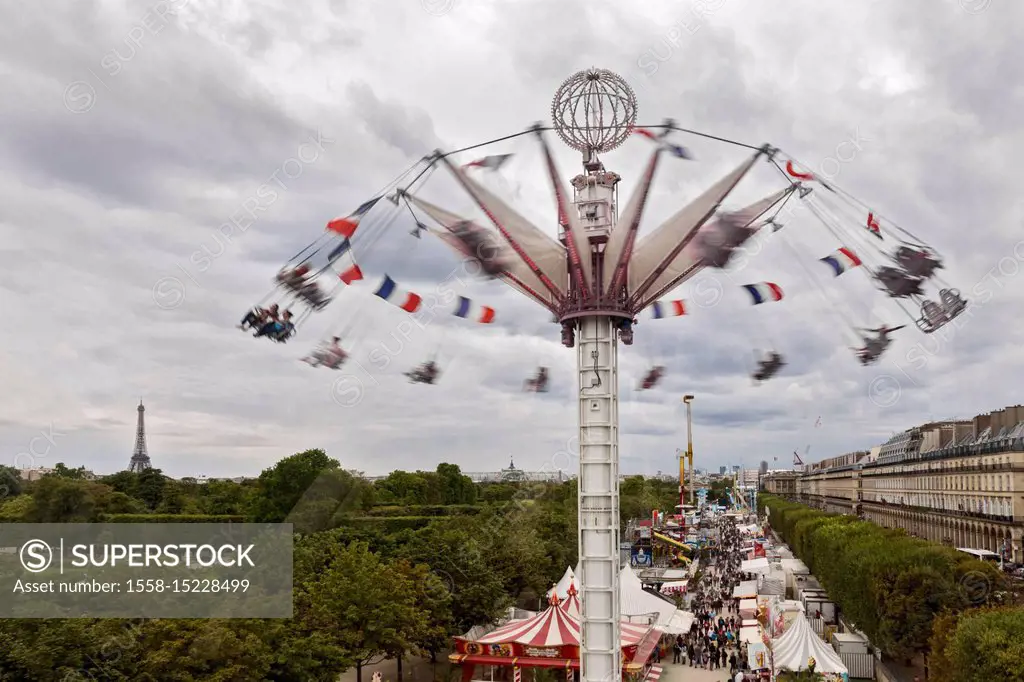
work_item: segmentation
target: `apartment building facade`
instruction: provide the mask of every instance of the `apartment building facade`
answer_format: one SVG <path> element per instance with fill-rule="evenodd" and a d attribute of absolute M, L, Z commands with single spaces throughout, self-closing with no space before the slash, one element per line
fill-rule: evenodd
<path fill-rule="evenodd" d="M 926 423 L 895 435 L 873 451 L 851 453 L 819 462 L 789 477 L 773 473 L 764 480 L 765 490 L 827 511 L 855 515 L 887 527 L 899 527 L 916 536 L 956 546 L 990 550 L 1016 562 L 1024 562 L 1024 407 L 1018 405 L 968 419 Z"/>

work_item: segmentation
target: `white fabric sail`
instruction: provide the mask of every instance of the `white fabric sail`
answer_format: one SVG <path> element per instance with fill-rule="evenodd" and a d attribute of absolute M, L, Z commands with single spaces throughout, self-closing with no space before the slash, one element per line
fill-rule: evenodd
<path fill-rule="evenodd" d="M 536 275 L 542 282 L 546 277 L 555 290 L 554 294 L 560 297 L 565 295 L 568 283 L 566 248 L 536 227 L 488 189 L 474 180 L 463 170 L 449 163 L 448 166 L 500 231 L 506 232 L 502 235 L 517 252 L 517 258 L 523 259 L 523 255 L 534 263 L 544 276 Z M 543 288 L 551 291 L 546 283 Z"/>
<path fill-rule="evenodd" d="M 550 308 L 556 304 L 556 300 L 540 280 L 519 257 L 512 253 L 508 260 L 508 277 L 498 276 L 501 280 L 526 296 Z M 405 194 L 409 201 L 441 225 L 449 229 L 467 219 L 410 194 Z M 431 230 L 431 233 L 440 238 L 461 257 L 471 256 L 465 249 L 461 241 L 449 233 Z"/>
<path fill-rule="evenodd" d="M 699 229 L 746 174 L 761 155 L 759 151 L 670 218 L 664 223 L 642 239 L 636 247 L 628 278 L 629 293 L 635 301 L 646 299 L 648 290 L 664 274 L 663 270 L 674 264 L 677 258 Z M 684 274 L 689 266 L 678 269 L 678 274 Z"/>
<path fill-rule="evenodd" d="M 660 155 L 660 150 L 656 149 L 651 158 L 639 184 L 625 207 L 618 217 L 615 228 L 610 235 L 604 251 L 604 269 L 602 286 L 603 290 L 607 291 L 613 279 L 619 259 L 627 246 L 631 247 L 630 238 L 635 239 L 638 230 L 629 229 L 635 224 L 638 226 L 644 210 Z"/>
<path fill-rule="evenodd" d="M 575 255 L 576 266 L 571 258 L 568 266 L 569 274 L 572 278 L 577 280 L 577 285 L 585 292 L 591 292 L 591 254 L 589 241 L 580 222 L 574 206 L 570 202 L 555 161 L 542 133 L 538 132 L 554 194 L 560 222 L 565 230 L 566 250 L 569 256 Z"/>
<path fill-rule="evenodd" d="M 644 297 L 642 306 L 646 307 L 700 271 L 704 267 L 700 262 L 701 256 L 696 238 L 683 249 L 661 274 L 655 280 Z M 749 224 L 755 221 L 793 191 L 791 187 L 774 193 L 734 213 L 742 219 L 744 223 Z M 717 220 L 698 229 L 697 233 L 702 234 L 706 231 L 718 230 Z"/>

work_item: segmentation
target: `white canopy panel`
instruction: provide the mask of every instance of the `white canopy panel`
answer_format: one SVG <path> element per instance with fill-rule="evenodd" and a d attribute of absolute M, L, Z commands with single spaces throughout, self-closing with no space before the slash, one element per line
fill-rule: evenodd
<path fill-rule="evenodd" d="M 620 573 L 620 601 L 621 613 L 622 617 L 637 616 L 649 614 L 656 614 L 656 622 L 659 626 L 668 623 L 677 610 L 675 604 L 658 596 L 644 590 L 641 581 L 629 566 L 625 566 Z"/>
<path fill-rule="evenodd" d="M 493 221 L 500 225 L 509 234 L 506 239 L 513 248 L 517 245 L 551 280 L 560 295 L 565 293 L 568 282 L 566 249 L 553 238 L 541 231 L 500 198 L 459 168 L 451 166 L 452 170 L 474 198 L 485 210 Z M 533 280 L 523 280 L 531 287 L 536 280 L 546 296 L 550 293 L 535 275 Z"/>
<path fill-rule="evenodd" d="M 756 597 L 757 593 L 757 580 L 751 581 L 744 581 L 735 587 L 732 595 L 734 599 L 752 599 Z"/>
<path fill-rule="evenodd" d="M 696 616 L 691 612 L 680 610 L 676 610 L 667 623 L 658 627 L 667 634 L 677 635 L 682 634 L 688 634 Z"/>
<path fill-rule="evenodd" d="M 764 557 L 754 559 L 741 561 L 740 570 L 745 573 L 753 573 L 762 574 L 770 572 L 770 567 L 768 559 Z"/>
<path fill-rule="evenodd" d="M 540 280 L 521 259 L 518 255 L 511 253 L 507 259 L 507 273 L 526 286 L 531 288 L 542 299 L 538 302 L 552 305 L 555 299 Z M 405 194 L 411 203 L 423 211 L 439 224 L 450 230 L 458 224 L 468 220 L 411 194 Z M 453 235 L 435 230 L 430 232 L 440 238 L 461 257 L 472 256 L 460 240 Z M 536 298 L 506 276 L 498 276 L 502 281 L 532 299 Z M 468 221 L 475 225 L 479 227 L 474 221 Z"/>
<path fill-rule="evenodd" d="M 782 636 L 772 641 L 775 671 L 786 670 L 797 671 L 807 669 L 809 659 L 813 657 L 816 662 L 815 671 L 819 673 L 848 673 L 848 670 L 837 653 L 816 635 L 805 618 L 797 618 Z"/>
<path fill-rule="evenodd" d="M 713 213 L 723 200 L 746 174 L 760 156 L 760 152 L 748 159 L 653 231 L 640 240 L 636 247 L 628 278 L 630 294 L 642 301 L 648 301 L 662 286 L 686 275 L 697 262 L 700 253 L 691 240 L 681 251 L 679 245 L 692 239 L 696 232 Z M 649 284 L 647 290 L 638 296 L 645 283 Z M 661 266 L 668 267 L 658 275 Z"/>
<path fill-rule="evenodd" d="M 657 148 L 653 153 L 638 186 L 617 219 L 616 226 L 610 235 L 604 251 L 605 268 L 602 285 L 603 289 L 607 290 L 610 285 L 615 274 L 617 264 L 630 239 L 636 239 L 636 232 L 631 232 L 630 228 L 634 222 L 639 222 L 642 216 L 660 154 Z"/>

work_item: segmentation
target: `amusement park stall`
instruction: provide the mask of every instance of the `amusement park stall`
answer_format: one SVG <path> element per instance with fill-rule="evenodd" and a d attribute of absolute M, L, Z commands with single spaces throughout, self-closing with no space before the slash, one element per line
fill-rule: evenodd
<path fill-rule="evenodd" d="M 462 666 L 462 682 L 471 682 L 477 666 L 492 666 L 511 671 L 511 681 L 521 682 L 523 668 L 551 668 L 565 670 L 567 680 L 574 680 L 580 665 L 580 624 L 575 590 L 570 589 L 570 599 L 564 602 L 553 596 L 547 609 L 528 619 L 509 622 L 486 634 L 455 638 L 455 652 L 448 657 L 451 662 Z M 653 654 L 663 632 L 648 623 L 640 624 L 623 621 L 621 625 L 621 646 L 623 665 L 623 680 L 644 681 L 652 670 Z"/>

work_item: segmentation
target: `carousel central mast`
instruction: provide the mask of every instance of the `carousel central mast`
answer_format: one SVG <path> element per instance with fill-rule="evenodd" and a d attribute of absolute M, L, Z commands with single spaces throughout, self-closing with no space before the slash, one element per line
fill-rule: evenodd
<path fill-rule="evenodd" d="M 636 120 L 636 99 L 632 89 L 617 75 L 605 70 L 593 69 L 575 74 L 563 83 L 554 97 L 552 108 L 554 127 L 562 141 L 582 153 L 583 173 L 573 178 L 572 220 L 560 210 L 560 236 L 568 254 L 568 296 L 559 316 L 564 345 L 577 347 L 579 443 L 578 531 L 582 612 L 581 679 L 585 682 L 608 682 L 621 679 L 619 560 L 620 519 L 619 515 L 618 388 L 618 335 L 627 344 L 632 342 L 632 316 L 621 297 L 603 292 L 601 284 L 605 280 L 603 254 L 617 219 L 617 187 L 621 176 L 606 170 L 597 155 L 618 147 L 631 132 Z"/>

